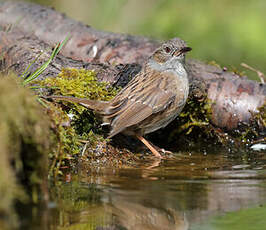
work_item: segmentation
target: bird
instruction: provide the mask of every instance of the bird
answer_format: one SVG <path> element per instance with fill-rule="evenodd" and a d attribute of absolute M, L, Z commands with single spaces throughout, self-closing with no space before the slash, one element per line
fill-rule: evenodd
<path fill-rule="evenodd" d="M 179 115 L 185 105 L 189 92 L 189 84 L 188 75 L 185 64 L 185 54 L 193 49 L 188 47 L 184 41 L 179 38 L 173 38 L 160 45 L 147 60 L 140 71 L 114 98 L 109 101 L 100 101 L 83 98 L 79 98 L 68 96 L 59 96 L 53 95 L 45 97 L 57 100 L 62 100 L 77 103 L 100 114 L 104 124 L 110 126 L 109 139 L 120 133 L 135 137 L 141 141 L 155 156 L 161 159 L 160 149 L 144 138 L 144 135 L 165 127 Z"/>

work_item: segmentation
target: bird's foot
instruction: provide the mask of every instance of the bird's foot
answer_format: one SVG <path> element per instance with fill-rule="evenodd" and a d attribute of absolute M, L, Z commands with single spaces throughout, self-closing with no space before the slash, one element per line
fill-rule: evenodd
<path fill-rule="evenodd" d="M 165 156 L 168 155 L 172 155 L 173 153 L 173 152 L 166 150 L 163 148 L 161 148 L 153 144 L 151 144 L 158 152 Z"/>
<path fill-rule="evenodd" d="M 156 157 L 160 159 L 161 159 L 163 158 L 159 152 L 153 145 L 154 144 L 149 143 L 144 137 L 140 136 L 137 135 L 137 137 L 146 147 L 150 149 L 150 150 L 155 156 Z"/>

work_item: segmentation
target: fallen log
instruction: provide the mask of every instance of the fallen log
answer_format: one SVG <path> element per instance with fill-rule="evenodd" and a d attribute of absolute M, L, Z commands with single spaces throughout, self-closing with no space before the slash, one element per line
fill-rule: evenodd
<path fill-rule="evenodd" d="M 62 55 L 70 57 L 77 60 L 82 60 L 85 62 L 91 62 L 92 60 L 102 62 L 117 63 L 142 63 L 153 51 L 158 46 L 158 42 L 145 38 L 100 31 L 95 30 L 91 27 L 71 19 L 62 14 L 51 9 L 36 4 L 21 2 L 11 2 L 6 2 L 0 3 L 0 26 L 7 27 L 19 27 L 21 30 L 30 35 L 35 35 L 38 39 L 43 41 L 52 46 L 58 42 L 63 41 L 68 34 L 71 34 L 71 39 L 61 52 Z"/>

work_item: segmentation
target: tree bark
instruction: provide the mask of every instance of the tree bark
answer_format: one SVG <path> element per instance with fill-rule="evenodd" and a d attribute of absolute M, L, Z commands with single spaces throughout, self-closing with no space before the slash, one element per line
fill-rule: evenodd
<path fill-rule="evenodd" d="M 56 76 L 63 67 L 83 68 L 96 70 L 99 79 L 123 86 L 127 83 L 129 77 L 134 75 L 139 71 L 142 64 L 159 45 L 159 42 L 146 38 L 120 34 L 99 31 L 68 18 L 64 15 L 53 10 L 45 7 L 29 3 L 17 2 L 4 2 L 0 4 L 0 27 L 2 30 L 0 33 L 0 51 L 2 59 L 0 63 L 2 69 L 12 67 L 20 74 L 24 71 L 29 64 L 33 62 L 39 54 L 43 52 L 39 59 L 31 66 L 32 71 L 41 65 L 43 61 L 47 60 L 50 54 L 49 47 L 53 46 L 58 42 L 63 40 L 69 33 L 70 39 L 62 51 L 53 62 L 40 77 Z M 205 82 L 207 90 L 207 98 L 213 101 L 211 122 L 218 127 L 230 130 L 237 128 L 243 123 L 250 124 L 252 116 L 259 111 L 258 109 L 265 105 L 266 88 L 265 85 L 254 81 L 248 80 L 246 76 L 239 76 L 238 74 L 224 70 L 214 65 L 208 65 L 192 59 L 186 61 L 191 83 L 195 79 Z M 258 122 L 260 128 L 265 129 L 264 123 Z"/>

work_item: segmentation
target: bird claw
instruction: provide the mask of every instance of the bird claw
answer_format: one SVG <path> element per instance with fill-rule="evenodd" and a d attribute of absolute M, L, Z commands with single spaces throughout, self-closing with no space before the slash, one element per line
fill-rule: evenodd
<path fill-rule="evenodd" d="M 162 148 L 161 148 L 159 152 L 161 152 L 165 155 L 169 155 L 173 154 L 173 152 L 166 150 Z"/>

